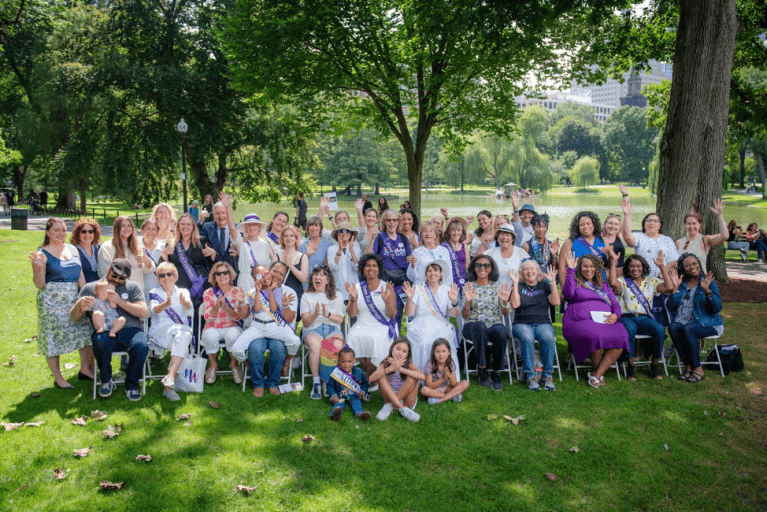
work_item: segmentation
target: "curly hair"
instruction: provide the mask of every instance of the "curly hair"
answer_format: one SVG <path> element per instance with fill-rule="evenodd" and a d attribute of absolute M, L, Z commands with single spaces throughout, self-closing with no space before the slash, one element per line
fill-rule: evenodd
<path fill-rule="evenodd" d="M 576 283 L 581 287 L 584 287 L 586 280 L 583 276 L 581 271 L 583 262 L 586 259 L 590 260 L 595 266 L 595 275 L 591 282 L 599 289 L 602 289 L 603 279 L 603 267 L 602 260 L 591 254 L 585 254 L 578 259 L 575 276 Z"/>
<path fill-rule="evenodd" d="M 406 208 L 400 212 L 400 222 L 399 227 L 401 227 L 401 219 L 404 214 L 409 214 L 413 217 L 413 222 L 412 231 L 418 234 L 420 225 L 418 215 L 410 208 Z"/>
<path fill-rule="evenodd" d="M 539 214 L 535 213 L 531 220 L 531 224 L 533 227 L 539 224 L 543 224 L 548 230 L 550 220 L 548 214 L 546 213 Z"/>
<path fill-rule="evenodd" d="M 690 253 L 683 253 L 677 261 L 677 271 L 679 276 L 682 276 L 682 280 L 685 281 L 689 280 L 690 276 L 685 272 L 684 265 L 685 260 L 690 257 L 694 257 L 698 264 L 702 270 L 702 266 L 700 260 L 696 254 Z M 701 278 L 703 276 L 698 276 Z"/>
<path fill-rule="evenodd" d="M 491 282 L 496 282 L 499 277 L 499 273 L 497 265 L 495 261 L 489 256 L 485 254 L 481 254 L 472 258 L 470 262 L 469 266 L 467 270 L 467 280 L 472 282 L 476 281 L 477 277 L 475 269 L 476 263 L 481 259 L 485 259 L 491 263 L 491 269 L 488 275 L 488 280 Z"/>
<path fill-rule="evenodd" d="M 581 236 L 579 225 L 580 220 L 584 217 L 590 218 L 594 227 L 594 236 L 601 238 L 602 227 L 598 216 L 594 213 L 590 211 L 581 211 L 575 215 L 571 221 L 569 229 L 569 239 L 574 240 Z"/>
<path fill-rule="evenodd" d="M 72 233 L 69 240 L 69 243 L 75 245 L 81 245 L 80 235 L 83 227 L 90 224 L 94 231 L 94 236 L 92 244 L 95 246 L 99 246 L 101 239 L 101 230 L 98 222 L 91 218 L 80 218 L 74 225 Z"/>
<path fill-rule="evenodd" d="M 327 266 L 323 265 L 321 266 L 317 266 L 312 269 L 307 279 L 307 292 L 318 292 L 314 287 L 313 276 L 321 272 L 325 274 L 328 280 L 325 292 L 327 298 L 331 300 L 335 299 L 336 295 L 335 279 L 332 273 Z"/>
<path fill-rule="evenodd" d="M 637 254 L 632 254 L 625 259 L 624 264 L 622 268 L 623 276 L 629 276 L 629 267 L 630 263 L 634 260 L 640 261 L 642 268 L 642 276 L 645 277 L 650 274 L 650 268 L 647 260 L 643 257 Z"/>
<path fill-rule="evenodd" d="M 383 259 L 379 254 L 375 253 L 368 254 L 364 254 L 359 260 L 358 267 L 358 273 L 361 280 L 365 279 L 364 273 L 364 269 L 369 260 L 374 259 L 378 265 L 379 269 L 378 275 L 379 279 L 384 279 L 384 274 Z"/>

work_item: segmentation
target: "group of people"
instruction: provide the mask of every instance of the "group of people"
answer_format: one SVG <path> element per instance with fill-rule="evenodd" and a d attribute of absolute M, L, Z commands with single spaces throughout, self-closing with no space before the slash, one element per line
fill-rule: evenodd
<path fill-rule="evenodd" d="M 41 353 L 45 354 L 58 388 L 72 387 L 61 374 L 57 356 L 78 349 L 81 362 L 78 379 L 94 379 L 94 359 L 100 371 L 100 396 L 112 394 L 112 352 L 127 352 L 125 388 L 129 400 L 139 400 L 138 384 L 145 358 L 171 354 L 168 372 L 162 380 L 164 397 L 177 401 L 176 372 L 190 351 L 196 331 L 209 362 L 204 381 L 212 385 L 220 374 L 217 357 L 222 346 L 229 354 L 233 381 L 240 384 L 248 370 L 257 398 L 267 389 L 274 394 L 302 344 L 306 346 L 312 379 L 311 398 L 321 399 L 323 381 L 333 406 L 331 417 L 338 420 L 346 402 L 361 420 L 371 417 L 357 401 L 378 388 L 386 404 L 376 417 L 386 419 L 395 408 L 411 422 L 419 419 L 414 410 L 419 393 L 431 403 L 460 400 L 469 383 L 461 379 L 458 352 L 462 342 L 472 344 L 480 385 L 501 391 L 500 374 L 511 337 L 519 344 L 526 387 L 533 391 L 556 389 L 552 377 L 556 346 L 553 323 L 557 307 L 564 307 L 562 330 L 577 363 L 590 359 L 589 386 L 605 386 L 605 372 L 623 355 L 628 358 L 629 379 L 635 379 L 636 335 L 650 335 L 650 377 L 658 379 L 666 325 L 685 368 L 682 377 L 692 383 L 703 379 L 697 339 L 722 333 L 720 292 L 704 264 L 708 250 L 728 237 L 721 200 L 710 206 L 722 229 L 715 235 L 701 235 L 701 216 L 694 211 L 685 218 L 686 236 L 675 242 L 663 234 L 659 216 L 653 212 L 642 219 L 642 232 L 631 232 L 633 207 L 623 186 L 623 219 L 611 213 L 603 224 L 592 211 L 574 215 L 566 241 L 548 237 L 549 216 L 511 194 L 512 216 L 478 212 L 476 230 L 467 230 L 472 218 L 449 217 L 445 209 L 423 223 L 412 209 L 387 210 L 384 197 L 376 209 L 363 198 L 356 202 L 357 228 L 346 211 L 329 212 L 323 199 L 318 215 L 306 218 L 306 238 L 282 211 L 266 223 L 253 212 L 236 225 L 229 197 L 222 192 L 208 215 L 189 210 L 177 219 L 170 205 L 159 203 L 138 231 L 129 217 L 115 218 L 112 239 L 102 243 L 99 224 L 90 218 L 77 221 L 67 244 L 67 227 L 61 219 L 49 218 L 42 247 L 30 254 L 38 296 Z M 540 343 L 540 369 L 536 368 L 535 342 Z M 407 323 L 407 338 L 400 337 L 402 321 Z M 149 316 L 149 328 L 145 333 L 142 319 Z M 634 248 L 634 254 L 625 258 L 626 246 Z M 333 229 L 324 229 L 325 215 Z"/>

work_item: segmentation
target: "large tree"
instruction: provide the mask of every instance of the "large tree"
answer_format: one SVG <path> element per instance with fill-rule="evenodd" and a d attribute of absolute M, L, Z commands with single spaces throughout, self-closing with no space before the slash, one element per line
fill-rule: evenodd
<path fill-rule="evenodd" d="M 603 131 L 602 144 L 608 156 L 608 162 L 612 169 L 613 173 L 619 180 L 638 183 L 646 181 L 648 177 L 648 168 L 655 152 L 655 139 L 659 130 L 653 126 L 648 126 L 646 108 L 624 106 L 614 112 L 603 124 Z"/>
<path fill-rule="evenodd" d="M 560 64 L 566 53 L 592 36 L 589 32 L 573 28 L 597 22 L 623 1 L 600 1 L 597 10 L 569 0 L 531 0 L 515 2 L 460 0 L 423 2 L 418 0 L 309 0 L 302 2 L 283 0 L 241 0 L 227 12 L 228 19 L 224 39 L 229 58 L 238 64 L 234 69 L 235 85 L 246 92 L 259 93 L 270 99 L 301 101 L 312 113 L 322 109 L 343 110 L 347 118 L 372 124 L 383 133 L 391 132 L 401 145 L 407 162 L 411 204 L 419 210 L 424 153 L 430 136 L 435 129 L 447 144 L 458 148 L 463 138 L 480 127 L 487 132 L 506 136 L 514 126 L 516 111 L 514 96 L 522 92 L 529 73 L 565 78 Z"/>

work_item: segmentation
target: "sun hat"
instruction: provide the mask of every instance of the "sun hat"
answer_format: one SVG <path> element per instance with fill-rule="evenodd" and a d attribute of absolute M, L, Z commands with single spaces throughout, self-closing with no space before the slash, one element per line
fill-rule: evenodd
<path fill-rule="evenodd" d="M 243 221 L 238 224 L 236 228 L 240 231 L 243 231 L 245 226 L 251 224 L 259 224 L 266 228 L 267 224 L 259 219 L 258 215 L 254 213 L 246 215 Z"/>
<path fill-rule="evenodd" d="M 424 266 L 420 276 L 423 281 L 426 282 L 426 272 L 429 266 L 433 264 L 439 265 L 442 271 L 443 277 L 447 273 L 450 268 L 449 264 L 445 261 L 441 259 L 438 259 L 431 261 L 426 265 Z"/>
<path fill-rule="evenodd" d="M 354 234 L 354 235 L 358 234 L 358 230 L 352 227 L 350 223 L 346 222 L 341 222 L 331 233 L 331 238 L 337 241 L 338 240 L 337 235 L 340 230 L 347 230 Z"/>

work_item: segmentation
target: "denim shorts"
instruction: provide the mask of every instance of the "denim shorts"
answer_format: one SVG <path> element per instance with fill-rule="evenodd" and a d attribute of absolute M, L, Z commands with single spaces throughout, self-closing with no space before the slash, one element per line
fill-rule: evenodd
<path fill-rule="evenodd" d="M 308 334 L 316 334 L 320 335 L 322 339 L 325 339 L 332 334 L 335 333 L 342 336 L 342 332 L 338 328 L 334 326 L 329 324 L 323 323 L 318 326 L 311 329 L 304 329 L 302 332 L 302 339 Z"/>

